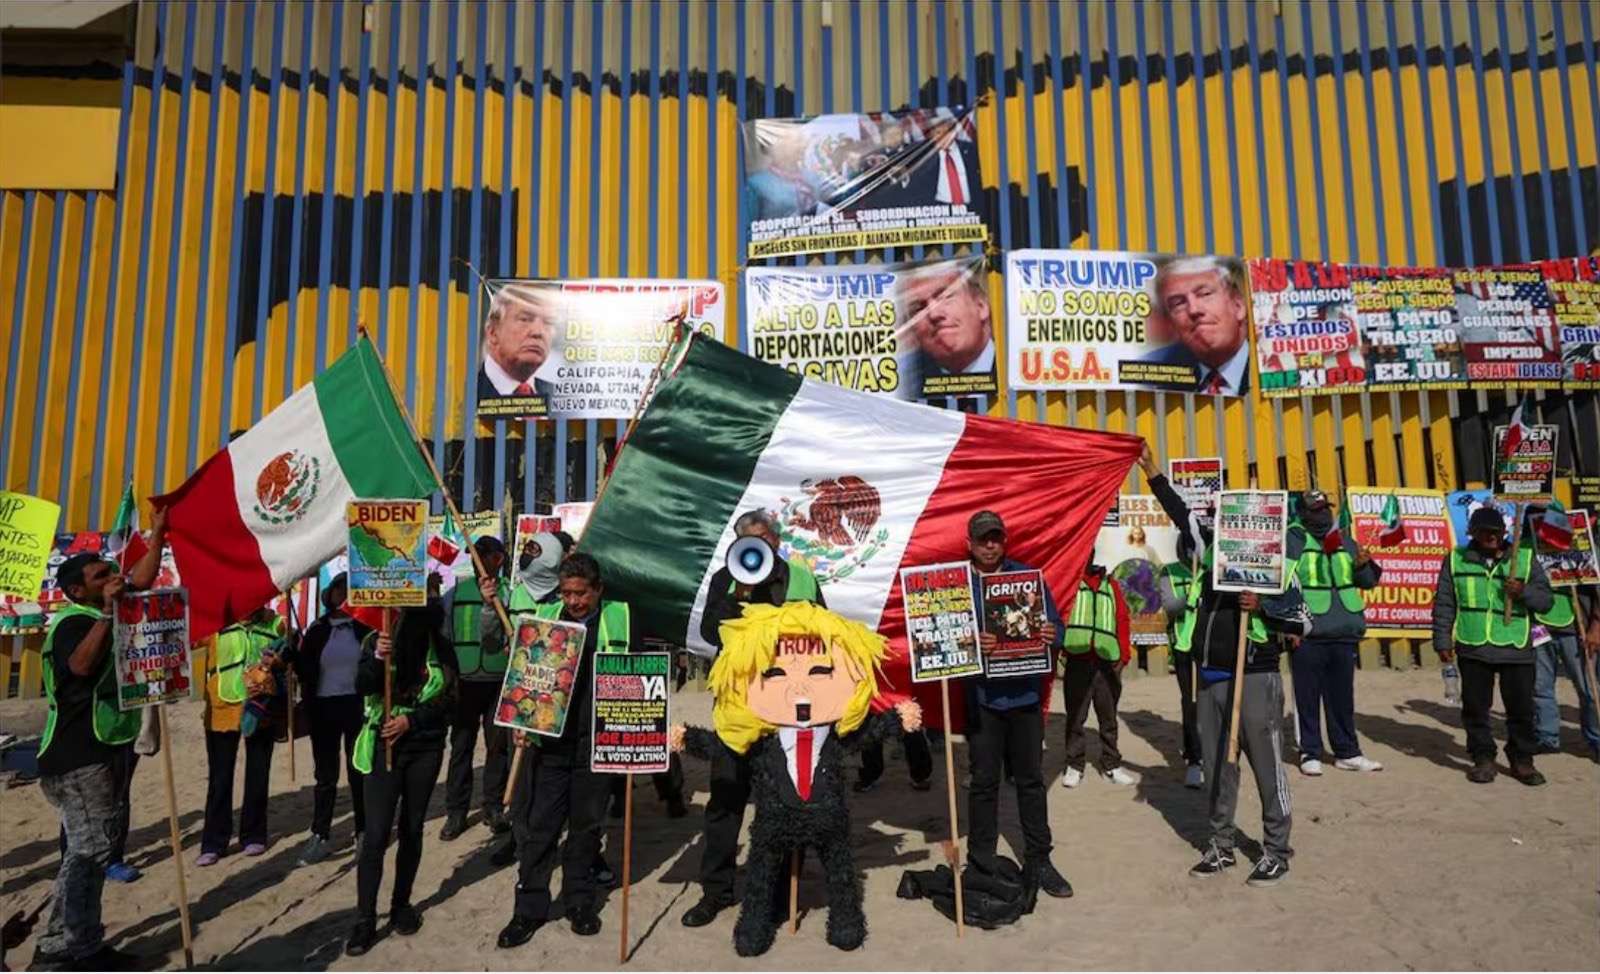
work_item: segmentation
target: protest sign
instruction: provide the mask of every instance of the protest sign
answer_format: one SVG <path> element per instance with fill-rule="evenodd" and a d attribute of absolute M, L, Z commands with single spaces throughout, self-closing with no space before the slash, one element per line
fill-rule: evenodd
<path fill-rule="evenodd" d="M 1020 250 L 1007 253 L 1007 338 L 1010 384 L 1017 389 L 1042 390 L 1085 388 L 1157 389 L 1236 396 L 1247 394 L 1250 380 L 1249 297 L 1244 263 L 1234 258 L 1102 251 Z"/>
<path fill-rule="evenodd" d="M 906 619 L 908 651 L 913 683 L 980 674 L 984 668 L 978 645 L 978 621 L 972 593 L 971 565 L 961 562 L 903 568 L 900 574 Z"/>
<path fill-rule="evenodd" d="M 113 643 L 119 710 L 125 711 L 193 697 L 195 689 L 191 677 L 189 639 L 188 594 L 183 587 L 124 593 L 117 601 L 113 629 Z"/>
<path fill-rule="evenodd" d="M 512 565 L 516 565 L 522 556 L 527 555 L 537 559 L 543 552 L 543 545 L 549 543 L 548 539 L 541 541 L 534 536 L 539 535 L 553 535 L 562 529 L 562 523 L 560 518 L 552 514 L 524 513 L 516 516 L 513 548 L 508 553 L 508 559 Z"/>
<path fill-rule="evenodd" d="M 674 337 L 679 324 L 720 341 L 724 339 L 725 305 L 723 284 L 713 280 L 592 279 L 563 281 L 500 279 L 486 282 L 488 310 L 480 338 L 482 358 L 477 364 L 477 413 L 480 418 L 551 416 L 572 419 L 628 419 L 634 415 L 651 376 Z"/>
<path fill-rule="evenodd" d="M 1285 540 L 1288 518 L 1287 492 L 1282 491 L 1227 490 L 1219 493 L 1215 527 L 1213 588 L 1219 591 L 1278 593 L 1285 589 L 1293 565 L 1287 562 Z"/>
<path fill-rule="evenodd" d="M 1505 521 L 1508 539 L 1514 529 L 1519 515 L 1518 504 L 1497 498 L 1487 488 L 1449 492 L 1446 496 L 1450 522 L 1456 546 L 1470 545 L 1468 526 L 1472 513 L 1482 506 L 1491 505 L 1501 513 Z"/>
<path fill-rule="evenodd" d="M 31 599 L 39 593 L 44 580 L 51 553 L 51 543 L 60 515 L 60 506 L 47 500 L 9 491 L 0 491 L 0 591 Z"/>
<path fill-rule="evenodd" d="M 1353 539 L 1364 548 L 1382 571 L 1378 585 L 1361 593 L 1366 603 L 1367 636 L 1406 638 L 1430 630 L 1435 587 L 1442 559 L 1452 548 L 1452 534 L 1445 496 L 1437 491 L 1367 487 L 1349 487 L 1343 501 L 1349 508 Z M 1390 546 L 1380 543 L 1385 529 L 1384 512 L 1391 496 L 1396 499 L 1403 538 Z"/>
<path fill-rule="evenodd" d="M 1250 288 L 1253 299 L 1256 355 L 1263 396 L 1282 397 L 1363 390 L 1367 382 L 1367 371 L 1348 268 L 1341 265 L 1299 260 L 1255 259 L 1250 261 Z"/>
<path fill-rule="evenodd" d="M 670 725 L 668 684 L 671 668 L 671 655 L 666 653 L 595 653 L 594 657 L 592 723 L 593 737 L 590 767 L 593 772 L 624 773 L 663 773 L 669 769 L 668 729 Z"/>
<path fill-rule="evenodd" d="M 1037 569 L 980 575 L 980 586 L 982 606 L 981 623 L 983 632 L 995 635 L 997 647 L 984 654 L 984 672 L 987 677 L 997 678 L 1047 674 L 1053 669 L 1052 647 L 1046 643 L 1042 631 L 1047 622 L 1042 574 Z"/>
<path fill-rule="evenodd" d="M 1512 502 L 1540 502 L 1553 497 L 1558 426 L 1541 424 L 1528 427 L 1528 431 L 1517 444 L 1512 456 L 1505 457 L 1501 448 L 1508 427 L 1498 426 L 1494 428 L 1494 491 L 1497 496 Z"/>
<path fill-rule="evenodd" d="M 348 604 L 354 607 L 393 607 L 426 605 L 427 599 L 427 580 L 428 502 L 412 500 L 355 500 L 348 503 L 346 518 L 348 533 Z"/>
<path fill-rule="evenodd" d="M 1214 524 L 1216 493 L 1224 488 L 1222 459 L 1218 458 L 1173 458 L 1169 465 L 1169 482 L 1184 501 L 1190 511 L 1195 513 L 1203 527 L 1210 529 Z M 1200 545 L 1204 539 L 1194 539 Z M 1187 526 L 1176 526 L 1183 530 Z"/>
<path fill-rule="evenodd" d="M 1557 388 L 1561 385 L 1562 367 L 1555 310 L 1540 267 L 1531 265 L 1462 269 L 1453 271 L 1456 305 L 1469 380 L 1498 388 Z"/>
<path fill-rule="evenodd" d="M 1557 324 L 1564 382 L 1570 389 L 1600 389 L 1600 255 L 1543 262 L 1544 278 L 1552 303 Z"/>
<path fill-rule="evenodd" d="M 1358 309 L 1358 325 L 1363 341 L 1370 388 L 1393 389 L 1465 389 L 1467 376 L 1451 271 L 1443 268 L 1384 268 L 1356 266 L 1350 268 L 1352 293 Z"/>
<path fill-rule="evenodd" d="M 495 717 L 495 725 L 544 736 L 560 736 L 563 731 L 572 693 L 582 661 L 586 630 L 582 624 L 540 619 L 533 613 L 513 616 L 513 644 Z"/>
<path fill-rule="evenodd" d="M 756 267 L 746 270 L 747 344 L 752 356 L 804 376 L 859 391 L 879 393 L 910 400 L 926 396 L 992 394 L 998 391 L 991 309 L 985 283 L 985 257 L 979 256 L 927 262 L 862 266 Z"/>
<path fill-rule="evenodd" d="M 1570 484 L 1573 495 L 1573 501 L 1576 506 L 1591 507 L 1600 507 L 1600 477 L 1594 476 L 1575 476 L 1570 477 Z"/>
<path fill-rule="evenodd" d="M 743 124 L 743 185 L 749 259 L 844 250 L 986 242 L 988 234 L 973 109 L 962 106 L 884 112 L 756 119 Z"/>
<path fill-rule="evenodd" d="M 1162 608 L 1159 585 L 1161 567 L 1176 560 L 1177 530 L 1153 495 L 1123 495 L 1118 498 L 1118 509 L 1100 526 L 1095 545 L 1095 560 L 1106 567 L 1110 575 L 1121 586 L 1130 614 L 1131 642 L 1135 645 L 1162 645 L 1166 643 L 1166 614 Z"/>
<path fill-rule="evenodd" d="M 471 555 L 464 546 L 484 537 L 499 537 L 502 532 L 499 513 L 495 511 L 483 511 L 465 515 L 455 526 L 455 531 L 447 534 L 445 515 L 429 516 L 428 521 L 428 571 L 440 571 L 449 587 L 453 580 L 471 576 L 474 571 Z"/>
<path fill-rule="evenodd" d="M 1542 543 L 1538 545 L 1537 554 L 1551 586 L 1600 585 L 1600 561 L 1597 561 L 1590 512 L 1585 510 L 1574 510 L 1566 513 L 1572 532 L 1570 547 L 1564 550 L 1552 549 Z"/>
<path fill-rule="evenodd" d="M 553 506 L 553 514 L 560 520 L 560 529 L 575 539 L 581 537 L 594 506 L 592 501 L 559 503 Z"/>

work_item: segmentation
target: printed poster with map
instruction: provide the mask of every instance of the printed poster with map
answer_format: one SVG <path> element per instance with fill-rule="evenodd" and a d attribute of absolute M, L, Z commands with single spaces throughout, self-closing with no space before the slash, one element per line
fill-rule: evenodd
<path fill-rule="evenodd" d="M 425 605 L 427 601 L 427 582 L 428 502 L 415 500 L 354 500 L 347 505 L 348 549 L 348 603 L 354 607 L 396 607 Z"/>

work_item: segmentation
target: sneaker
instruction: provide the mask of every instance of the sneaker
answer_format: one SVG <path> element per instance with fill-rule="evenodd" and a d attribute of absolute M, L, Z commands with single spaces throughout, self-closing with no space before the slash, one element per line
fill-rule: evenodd
<path fill-rule="evenodd" d="M 258 857 L 265 854 L 267 847 L 266 843 L 257 842 L 253 842 L 245 845 L 242 850 L 244 855 L 248 857 Z"/>
<path fill-rule="evenodd" d="M 1184 787 L 1192 789 L 1199 789 L 1203 786 L 1205 778 L 1204 772 L 1202 766 L 1198 764 L 1191 764 L 1186 768 L 1184 780 Z"/>
<path fill-rule="evenodd" d="M 1383 771 L 1383 765 L 1379 762 L 1359 754 L 1353 757 L 1336 759 L 1335 767 L 1342 770 L 1361 772 Z"/>
<path fill-rule="evenodd" d="M 703 927 L 711 923 L 721 911 L 734 905 L 735 901 L 731 897 L 725 898 L 719 898 L 705 895 L 681 917 L 683 926 L 691 928 Z"/>
<path fill-rule="evenodd" d="M 1077 768 L 1069 767 L 1063 771 L 1061 778 L 1061 785 L 1066 788 L 1075 788 L 1081 783 L 1083 776 L 1082 770 Z"/>
<path fill-rule="evenodd" d="M 1191 876 L 1204 878 L 1219 875 L 1226 869 L 1234 867 L 1237 861 L 1235 852 L 1231 849 L 1222 849 L 1213 843 L 1209 846 L 1200 862 L 1188 870 Z"/>
<path fill-rule="evenodd" d="M 1073 896 L 1073 890 L 1070 884 L 1048 860 L 1044 860 L 1033 865 L 1031 870 L 1040 890 L 1055 898 L 1069 898 Z"/>
<path fill-rule="evenodd" d="M 197 858 L 195 862 L 196 866 L 202 868 L 213 866 L 220 861 L 220 854 L 213 852 L 202 852 Z"/>
<path fill-rule="evenodd" d="M 390 914 L 390 924 L 396 933 L 403 936 L 412 936 L 421 929 L 423 921 L 420 913 L 414 906 L 408 905 L 392 907 Z"/>
<path fill-rule="evenodd" d="M 448 814 L 446 822 L 440 831 L 440 841 L 449 842 L 454 840 L 464 833 L 466 826 L 466 815 L 462 812 L 452 812 Z"/>
<path fill-rule="evenodd" d="M 124 862 L 116 862 L 107 867 L 105 874 L 108 881 L 123 883 L 133 883 L 143 876 L 140 870 Z"/>
<path fill-rule="evenodd" d="M 1266 853 L 1256 864 L 1247 880 L 1247 885 L 1255 887 L 1272 886 L 1283 880 L 1290 869 L 1286 861 Z"/>
<path fill-rule="evenodd" d="M 1137 784 L 1138 778 L 1123 767 L 1119 766 L 1106 772 L 1102 772 L 1102 777 L 1110 783 L 1123 786 Z"/>
<path fill-rule="evenodd" d="M 1301 761 L 1299 767 L 1303 775 L 1310 776 L 1321 776 L 1324 772 L 1324 768 L 1320 760 L 1316 758 L 1307 758 Z"/>
<path fill-rule="evenodd" d="M 330 853 L 328 840 L 321 836 L 313 834 L 308 839 L 304 845 L 298 859 L 299 865 L 313 865 L 326 859 Z"/>
<path fill-rule="evenodd" d="M 1466 772 L 1466 776 L 1469 781 L 1475 783 L 1491 783 L 1496 779 L 1497 769 L 1492 761 L 1477 762 Z"/>

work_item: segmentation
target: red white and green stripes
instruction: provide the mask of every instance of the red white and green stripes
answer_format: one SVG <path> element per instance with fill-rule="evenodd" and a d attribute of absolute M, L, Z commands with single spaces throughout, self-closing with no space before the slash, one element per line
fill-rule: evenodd
<path fill-rule="evenodd" d="M 344 549 L 347 542 L 344 507 L 353 498 L 422 498 L 435 487 L 370 341 L 363 337 L 352 349 L 207 462 L 179 489 L 153 502 L 169 507 L 169 537 L 180 574 L 190 589 L 191 637 L 198 640 L 243 617 Z"/>

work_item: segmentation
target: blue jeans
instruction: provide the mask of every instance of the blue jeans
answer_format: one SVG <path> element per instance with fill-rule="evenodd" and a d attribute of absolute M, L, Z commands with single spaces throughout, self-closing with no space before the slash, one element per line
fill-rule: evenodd
<path fill-rule="evenodd" d="M 1587 663 L 1581 649 L 1577 635 L 1573 631 L 1552 632 L 1553 640 L 1534 648 L 1536 669 L 1535 702 L 1536 734 L 1539 745 L 1560 746 L 1560 716 L 1555 691 L 1558 666 L 1574 684 L 1579 700 L 1581 728 L 1584 739 L 1591 749 L 1600 748 L 1600 719 L 1597 715 L 1595 698 Z"/>
<path fill-rule="evenodd" d="M 1357 642 L 1353 639 L 1307 637 L 1289 654 L 1299 730 L 1299 747 L 1301 760 L 1323 758 L 1323 744 L 1321 710 L 1326 712 L 1328 740 L 1335 759 L 1353 758 L 1362 754 L 1354 722 L 1354 676 L 1356 668 Z"/>

